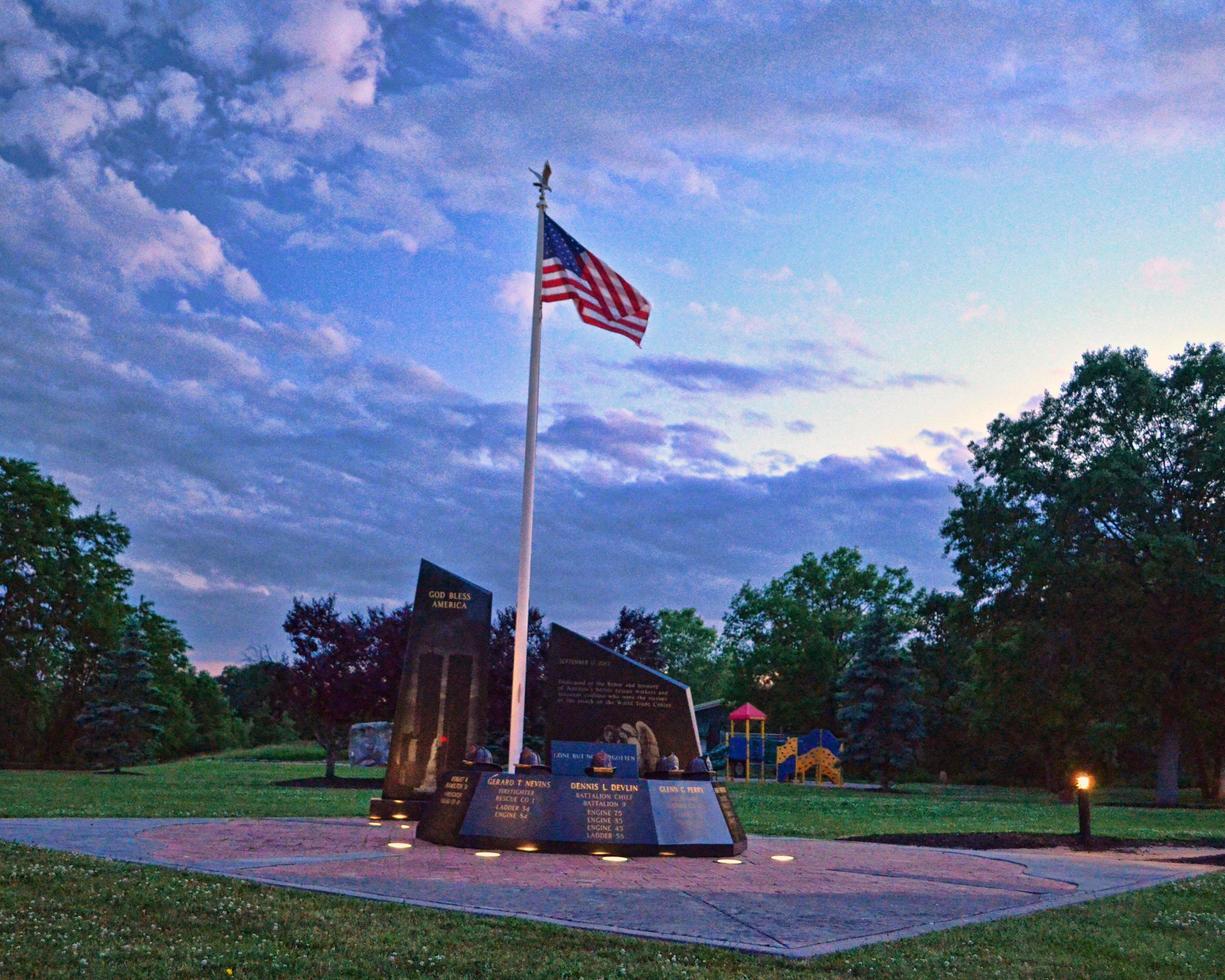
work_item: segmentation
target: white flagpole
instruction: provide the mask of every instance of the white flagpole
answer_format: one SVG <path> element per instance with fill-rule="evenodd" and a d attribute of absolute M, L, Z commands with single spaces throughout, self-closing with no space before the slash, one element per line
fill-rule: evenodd
<path fill-rule="evenodd" d="M 549 188 L 550 167 L 547 160 L 534 186 L 539 189 L 533 312 L 526 428 L 514 652 L 513 659 L 508 758 L 508 770 L 514 773 L 522 750 L 525 702 L 526 659 L 530 619 L 530 590 L 535 464 L 539 400 L 539 380 L 542 322 L 542 271 L 544 251 L 544 218 L 547 204 L 545 195 Z"/>

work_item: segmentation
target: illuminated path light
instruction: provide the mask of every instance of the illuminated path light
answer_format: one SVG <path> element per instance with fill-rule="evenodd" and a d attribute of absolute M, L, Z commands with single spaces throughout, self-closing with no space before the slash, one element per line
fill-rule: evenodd
<path fill-rule="evenodd" d="M 782 854 L 771 855 L 771 860 L 776 862 L 785 863 L 794 861 L 794 857 L 792 855 Z"/>
<path fill-rule="evenodd" d="M 743 864 L 743 860 L 736 858 L 730 858 L 726 857 L 716 859 L 716 863 L 727 865 L 739 865 Z"/>
<path fill-rule="evenodd" d="M 389 848 L 401 850 L 405 849 L 409 849 L 413 846 L 411 843 L 402 841 L 392 841 L 387 844 Z"/>
<path fill-rule="evenodd" d="M 1078 811 L 1078 828 L 1081 847 L 1089 848 L 1092 842 L 1090 796 L 1090 791 L 1093 785 L 1093 779 L 1090 773 L 1083 772 L 1076 774 L 1074 781 Z"/>
<path fill-rule="evenodd" d="M 601 857 L 601 861 L 612 863 L 624 863 L 629 861 L 629 857 L 614 855 L 606 855 Z"/>
<path fill-rule="evenodd" d="M 488 859 L 497 858 L 501 856 L 501 852 L 481 850 L 473 852 L 475 857 L 479 858 Z"/>

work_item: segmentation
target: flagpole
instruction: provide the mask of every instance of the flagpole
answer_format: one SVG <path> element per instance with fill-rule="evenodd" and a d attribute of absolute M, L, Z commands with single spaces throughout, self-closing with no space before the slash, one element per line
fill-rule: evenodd
<path fill-rule="evenodd" d="M 525 703 L 526 658 L 530 623 L 530 591 L 535 465 L 539 401 L 539 377 L 542 327 L 542 272 L 544 252 L 544 218 L 547 208 L 546 193 L 549 189 L 550 168 L 547 161 L 534 186 L 539 189 L 533 310 L 524 463 L 517 598 L 511 692 L 508 755 L 508 771 L 514 772 L 522 750 Z"/>

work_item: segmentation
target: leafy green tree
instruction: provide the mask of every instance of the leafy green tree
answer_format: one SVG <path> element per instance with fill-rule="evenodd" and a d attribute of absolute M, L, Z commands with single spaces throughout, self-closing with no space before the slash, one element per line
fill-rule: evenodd
<path fill-rule="evenodd" d="M 664 665 L 660 653 L 660 637 L 657 616 L 641 608 L 622 607 L 616 624 L 598 638 L 597 642 L 654 669 L 662 669 Z"/>
<path fill-rule="evenodd" d="M 1176 803 L 1181 745 L 1195 719 L 1221 718 L 1225 636 L 1225 347 L 1188 345 L 1164 373 L 1150 368 L 1143 350 L 1104 349 L 1086 354 L 1062 389 L 1016 419 L 999 416 L 973 450 L 974 482 L 957 485 L 958 503 L 943 528 L 964 593 L 981 622 L 979 683 L 986 692 L 1002 683 L 1012 689 L 999 699 L 1034 715 L 1040 726 L 1034 732 L 1069 764 L 1096 732 L 1132 711 L 1146 711 L 1156 732 L 1157 802 Z"/>
<path fill-rule="evenodd" d="M 972 730 L 973 704 L 974 637 L 971 611 L 957 594 L 935 591 L 922 591 L 917 597 L 915 630 L 906 647 L 919 675 L 919 702 L 926 732 L 919 761 L 933 774 L 942 771 L 962 776 L 981 776 L 981 741 Z"/>
<path fill-rule="evenodd" d="M 230 707 L 216 679 L 194 667 L 188 658 L 188 643 L 174 621 L 157 613 L 150 601 L 141 596 L 132 618 L 140 632 L 143 647 L 147 652 L 159 703 L 163 709 L 160 721 L 161 730 L 151 750 L 158 760 L 174 759 L 188 754 L 216 751 L 244 744 L 246 739 L 245 727 Z"/>
<path fill-rule="evenodd" d="M 718 631 L 706 625 L 694 607 L 680 610 L 663 609 L 658 612 L 657 617 L 660 645 L 659 651 L 665 673 L 689 685 L 695 704 L 720 697 L 726 678 L 726 666 L 718 648 Z"/>
<path fill-rule="evenodd" d="M 792 569 L 758 589 L 746 583 L 735 596 L 725 617 L 721 645 L 727 659 L 728 679 L 726 693 L 733 702 L 751 701 L 768 714 L 771 725 L 779 730 L 808 730 L 818 727 L 835 728 L 835 683 L 853 655 L 855 637 L 869 611 L 879 609 L 902 631 L 909 629 L 914 617 L 914 587 L 906 570 L 865 564 L 858 549 L 842 547 L 818 557 L 808 552 Z"/>
<path fill-rule="evenodd" d="M 290 669 L 287 663 L 265 656 L 247 663 L 224 667 L 219 678 L 219 684 L 234 712 L 247 725 L 249 742 L 253 745 L 262 745 L 294 739 L 298 735 L 292 723 L 288 694 Z"/>
<path fill-rule="evenodd" d="M 917 749 L 923 737 L 923 725 L 918 699 L 920 691 L 918 671 L 902 646 L 896 616 L 884 610 L 873 610 L 867 617 L 853 644 L 854 654 L 839 680 L 837 720 L 845 743 L 844 762 L 865 768 L 887 791 L 897 776 L 914 766 Z"/>
<path fill-rule="evenodd" d="M 129 542 L 129 533 L 111 513 L 73 514 L 78 504 L 66 487 L 41 475 L 35 463 L 0 456 L 0 704 L 0 759 L 54 763 L 69 759 L 76 734 L 76 721 L 101 654 L 119 643 L 128 609 L 124 594 L 132 576 L 116 559 Z"/>
<path fill-rule="evenodd" d="M 90 687 L 86 706 L 77 719 L 80 735 L 77 741 L 78 752 L 98 768 L 118 773 L 122 767 L 147 761 L 152 740 L 161 732 L 156 720 L 164 711 L 158 703 L 148 656 L 142 645 L 141 633 L 137 623 L 133 622 L 125 629 L 121 645 L 115 650 L 106 652 L 99 663 L 96 677 Z"/>

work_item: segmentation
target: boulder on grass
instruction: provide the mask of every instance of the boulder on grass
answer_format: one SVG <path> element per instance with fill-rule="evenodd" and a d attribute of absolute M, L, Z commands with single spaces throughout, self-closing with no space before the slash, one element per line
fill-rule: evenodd
<path fill-rule="evenodd" d="M 350 766 L 387 766 L 392 729 L 392 722 L 369 722 L 355 724 L 350 727 L 348 756 Z"/>

